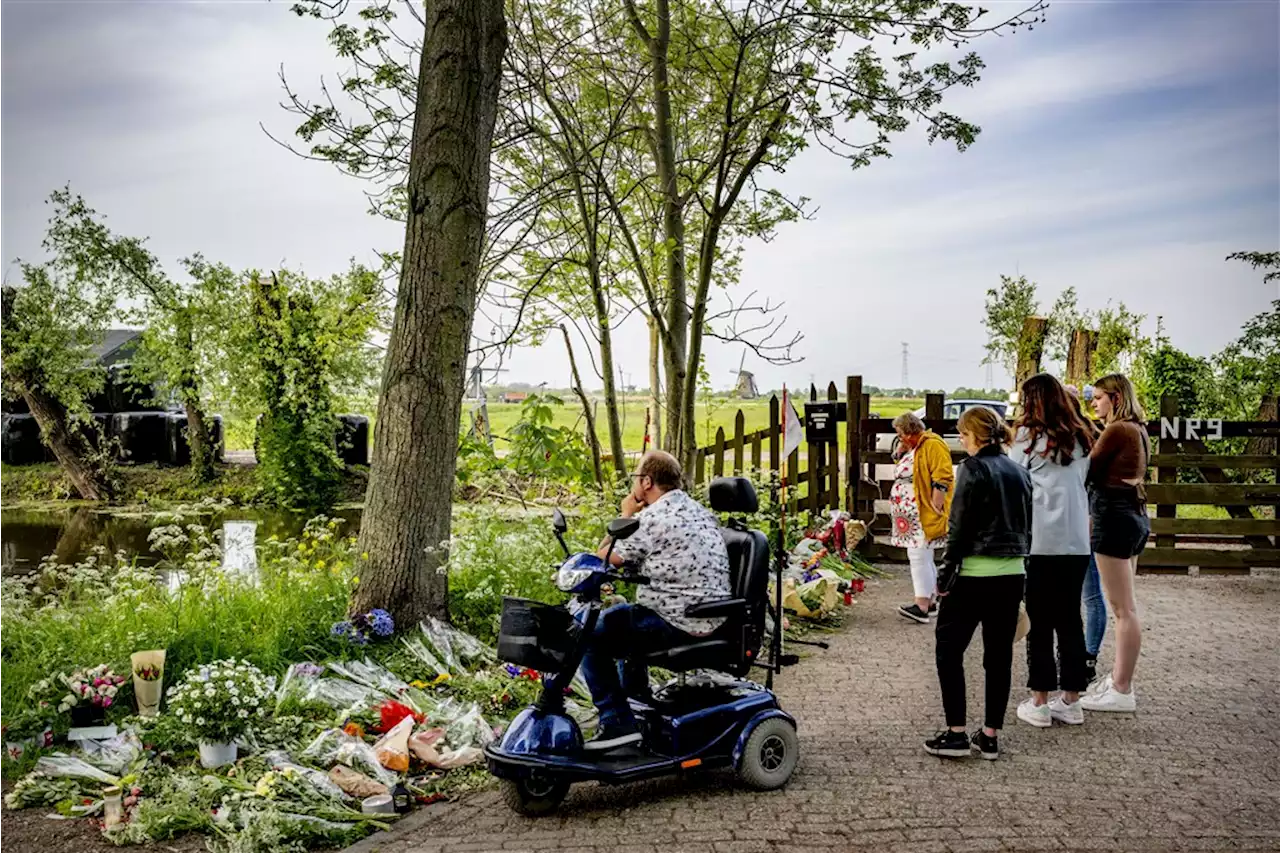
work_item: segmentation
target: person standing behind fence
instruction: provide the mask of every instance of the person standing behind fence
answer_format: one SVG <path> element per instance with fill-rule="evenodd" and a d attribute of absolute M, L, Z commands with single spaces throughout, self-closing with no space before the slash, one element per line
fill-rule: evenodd
<path fill-rule="evenodd" d="M 954 480 L 950 449 L 942 438 L 927 429 L 918 416 L 909 412 L 895 418 L 893 425 L 899 439 L 890 504 L 892 526 L 891 545 L 907 549 L 914 590 L 914 602 L 898 607 L 899 614 L 914 622 L 926 624 L 937 606 L 934 602 L 937 574 L 934 552 L 945 544 L 951 490 Z"/>
<path fill-rule="evenodd" d="M 1144 482 L 1150 454 L 1144 414 L 1131 383 L 1124 375 L 1112 374 L 1099 379 L 1094 385 L 1093 408 L 1107 426 L 1092 449 L 1089 473 L 1092 533 L 1091 544 L 1097 560 L 1102 586 L 1116 620 L 1116 655 L 1112 673 L 1103 680 L 1096 692 L 1083 697 L 1083 709 L 1094 711 L 1133 712 L 1137 706 L 1132 680 L 1141 647 L 1141 630 L 1134 589 L 1137 560 L 1150 536 L 1150 524 L 1146 508 Z"/>
<path fill-rule="evenodd" d="M 939 576 L 940 607 L 936 629 L 936 661 L 947 728 L 925 742 L 925 751 L 941 757 L 967 757 L 973 748 L 985 759 L 998 759 L 998 733 L 1002 726 L 1011 689 L 1013 649 L 1024 585 L 1024 561 L 1031 545 L 1032 487 L 1028 472 L 1005 454 L 1005 446 L 1013 440 L 1012 432 L 995 411 L 983 406 L 966 410 L 958 421 L 961 441 L 969 457 L 959 468 L 951 511 L 945 561 Z M 979 624 L 982 628 L 985 693 L 984 726 L 970 738 L 966 734 L 967 717 L 964 654 Z"/>
<path fill-rule="evenodd" d="M 1029 378 L 1020 388 L 1021 415 L 1009 457 L 1029 472 L 1033 490 L 1031 551 L 1026 563 L 1026 607 L 1031 626 L 1027 639 L 1028 687 L 1034 694 L 1017 707 L 1018 718 L 1035 727 L 1050 727 L 1054 720 L 1075 725 L 1085 722 L 1079 696 L 1089 683 L 1085 662 L 1085 643 L 1080 604 L 1083 585 L 1090 560 L 1089 503 L 1085 484 L 1095 433 L 1080 414 L 1079 404 L 1057 378 L 1043 373 Z M 1063 694 L 1050 700 L 1049 693 L 1061 688 Z M 1058 654 L 1055 662 L 1055 634 Z"/>

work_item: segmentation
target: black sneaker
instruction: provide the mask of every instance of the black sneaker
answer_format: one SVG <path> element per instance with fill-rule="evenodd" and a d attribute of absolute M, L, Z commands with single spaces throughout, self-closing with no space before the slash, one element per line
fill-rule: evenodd
<path fill-rule="evenodd" d="M 1086 683 L 1091 684 L 1097 680 L 1096 664 L 1097 664 L 1096 658 L 1086 658 L 1085 663 L 1086 677 Z"/>
<path fill-rule="evenodd" d="M 999 758 L 998 741 L 998 736 L 987 736 L 983 730 L 980 729 L 973 734 L 970 740 L 973 749 L 977 751 L 982 758 L 988 760 L 995 760 Z"/>
<path fill-rule="evenodd" d="M 602 726 L 595 736 L 584 744 L 584 751 L 606 751 L 641 742 L 642 737 L 635 725 L 614 724 L 607 726 Z"/>
<path fill-rule="evenodd" d="M 931 739 L 925 741 L 924 748 L 927 753 L 935 756 L 953 758 L 968 758 L 971 754 L 971 749 L 968 737 L 964 732 L 956 732 L 949 730 L 944 730 L 939 732 Z"/>
<path fill-rule="evenodd" d="M 898 613 L 905 618 L 921 624 L 927 624 L 929 620 L 929 616 L 927 612 L 921 610 L 918 605 L 913 603 L 909 605 L 899 606 Z"/>
<path fill-rule="evenodd" d="M 933 617 L 937 615 L 938 609 L 938 603 L 935 601 L 930 604 L 928 611 L 928 616 Z"/>

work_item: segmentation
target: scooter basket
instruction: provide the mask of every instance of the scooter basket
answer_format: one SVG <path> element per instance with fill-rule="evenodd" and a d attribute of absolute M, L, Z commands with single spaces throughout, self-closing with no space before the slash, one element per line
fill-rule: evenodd
<path fill-rule="evenodd" d="M 540 672 L 558 672 L 572 654 L 581 628 L 578 622 L 562 607 L 514 597 L 504 597 L 496 655 L 500 660 Z"/>

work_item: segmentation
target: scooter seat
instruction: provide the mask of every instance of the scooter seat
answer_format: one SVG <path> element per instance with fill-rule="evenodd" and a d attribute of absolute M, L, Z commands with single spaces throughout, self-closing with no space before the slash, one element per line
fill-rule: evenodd
<path fill-rule="evenodd" d="M 715 639 L 679 646 L 646 655 L 644 659 L 646 664 L 663 667 L 675 671 L 684 671 L 694 669 L 720 669 L 733 659 L 734 650 L 730 641 Z"/>

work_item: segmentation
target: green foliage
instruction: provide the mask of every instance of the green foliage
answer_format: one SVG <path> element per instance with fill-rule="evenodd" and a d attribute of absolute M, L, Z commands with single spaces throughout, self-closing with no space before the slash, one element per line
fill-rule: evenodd
<path fill-rule="evenodd" d="M 1272 281 L 1280 280 L 1280 251 L 1272 251 L 1270 252 L 1235 252 L 1228 256 L 1226 260 L 1238 260 L 1249 264 L 1255 269 L 1264 270 L 1263 281 L 1268 283 Z"/>
<path fill-rule="evenodd" d="M 595 482 L 590 453 L 585 440 L 579 431 L 567 427 L 554 425 L 553 406 L 562 406 L 564 402 L 555 396 L 530 394 L 522 404 L 520 421 L 510 430 L 511 446 L 509 464 L 517 473 L 590 487 Z"/>
<path fill-rule="evenodd" d="M 1179 412 L 1197 415 L 1202 413 L 1213 382 L 1213 370 L 1208 360 L 1192 356 L 1167 343 L 1163 343 L 1147 356 L 1145 366 L 1145 381 L 1141 390 L 1149 418 L 1159 415 L 1161 399 L 1166 395 L 1173 395 L 1179 402 Z"/>
<path fill-rule="evenodd" d="M 262 488 L 282 506 L 316 511 L 332 506 L 338 494 L 342 474 L 334 439 L 336 426 L 335 393 L 343 383 L 372 377 L 375 361 L 366 344 L 377 322 L 381 289 L 376 274 L 355 264 L 347 274 L 322 281 L 284 272 L 266 278 L 255 273 L 249 277 L 249 320 L 238 337 L 247 366 L 239 391 L 245 408 L 262 411 L 256 444 Z"/>

